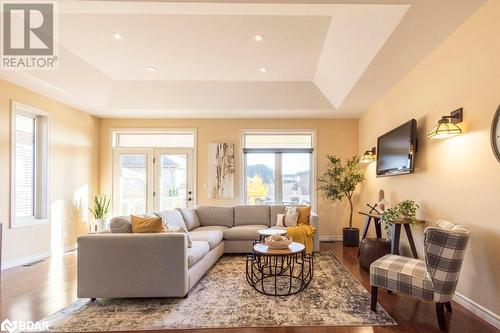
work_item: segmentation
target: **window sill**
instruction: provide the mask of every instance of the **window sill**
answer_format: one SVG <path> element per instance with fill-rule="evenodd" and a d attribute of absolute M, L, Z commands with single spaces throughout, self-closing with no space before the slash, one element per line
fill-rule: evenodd
<path fill-rule="evenodd" d="M 11 222 L 10 227 L 12 229 L 17 229 L 36 226 L 43 225 L 45 225 L 49 223 L 49 220 L 47 219 L 32 219 L 30 220 L 26 220 L 22 222 Z"/>

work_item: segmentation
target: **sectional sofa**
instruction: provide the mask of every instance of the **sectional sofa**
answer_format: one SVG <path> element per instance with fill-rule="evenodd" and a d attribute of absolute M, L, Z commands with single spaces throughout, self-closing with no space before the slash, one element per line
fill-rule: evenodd
<path fill-rule="evenodd" d="M 130 220 L 125 217 L 112 218 L 110 231 L 84 235 L 78 238 L 77 294 L 79 298 L 165 297 L 185 297 L 190 290 L 224 253 L 251 253 L 253 241 L 259 239 L 258 230 L 275 227 L 277 215 L 285 212 L 285 205 L 256 205 L 252 206 L 221 207 L 217 206 L 202 206 L 192 209 L 166 210 L 155 214 L 164 218 L 169 225 L 185 226 L 189 233 L 173 232 L 150 234 L 132 234 Z M 311 213 L 310 223 L 317 231 L 319 222 L 318 214 Z M 314 251 L 319 251 L 319 238 L 314 236 Z M 191 248 L 188 244 L 191 239 Z"/>

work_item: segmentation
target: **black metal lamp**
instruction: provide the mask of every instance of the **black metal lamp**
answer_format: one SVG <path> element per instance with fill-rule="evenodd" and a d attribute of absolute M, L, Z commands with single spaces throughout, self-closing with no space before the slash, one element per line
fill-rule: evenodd
<path fill-rule="evenodd" d="M 454 111 L 448 116 L 444 116 L 439 120 L 437 125 L 433 129 L 427 136 L 428 139 L 443 139 L 458 135 L 462 133 L 462 129 L 455 124 L 463 122 L 463 107 Z"/>
<path fill-rule="evenodd" d="M 372 149 L 371 150 L 367 150 L 360 159 L 360 163 L 367 164 L 368 164 L 375 161 L 376 159 L 376 147 L 372 147 Z"/>

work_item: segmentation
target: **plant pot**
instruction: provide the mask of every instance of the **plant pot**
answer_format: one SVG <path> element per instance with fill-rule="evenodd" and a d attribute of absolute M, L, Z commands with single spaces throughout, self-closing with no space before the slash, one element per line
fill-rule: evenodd
<path fill-rule="evenodd" d="M 96 231 L 99 232 L 105 231 L 107 228 L 107 226 L 106 219 L 97 219 L 94 222 L 95 227 L 96 225 Z"/>
<path fill-rule="evenodd" d="M 343 244 L 344 246 L 353 247 L 357 247 L 359 244 L 359 229 L 357 228 L 344 228 L 343 231 Z"/>

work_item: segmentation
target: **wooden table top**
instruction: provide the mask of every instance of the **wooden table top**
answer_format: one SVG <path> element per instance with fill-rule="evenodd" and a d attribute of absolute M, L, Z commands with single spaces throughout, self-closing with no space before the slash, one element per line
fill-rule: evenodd
<path fill-rule="evenodd" d="M 357 212 L 362 215 L 368 216 L 377 219 L 381 219 L 382 215 L 374 212 L 372 213 L 361 211 Z M 395 224 L 410 224 L 413 222 L 409 219 L 401 219 L 396 221 L 392 222 Z M 415 223 L 422 224 L 423 224 L 426 222 L 425 220 L 417 219 L 416 218 Z"/>
<path fill-rule="evenodd" d="M 268 247 L 270 246 L 263 244 L 265 243 L 259 243 L 255 245 L 254 246 L 254 251 L 259 254 L 262 255 L 287 255 L 300 253 L 304 251 L 305 251 L 305 246 L 302 244 L 296 242 L 292 242 L 286 249 L 272 249 Z"/>

